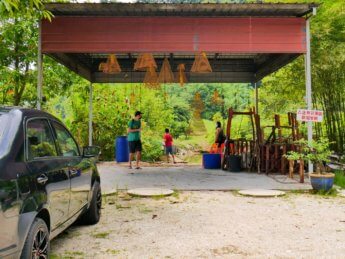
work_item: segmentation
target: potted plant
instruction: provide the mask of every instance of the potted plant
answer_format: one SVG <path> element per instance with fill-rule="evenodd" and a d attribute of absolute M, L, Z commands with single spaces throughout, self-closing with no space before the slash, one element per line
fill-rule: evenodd
<path fill-rule="evenodd" d="M 298 149 L 301 151 L 293 151 L 287 152 L 289 153 L 283 156 L 287 159 L 288 159 L 289 163 L 289 177 L 292 178 L 293 178 L 293 174 L 295 161 L 299 161 L 299 166 L 300 182 L 303 183 L 304 183 L 304 165 L 305 155 L 302 149 Z"/>
<path fill-rule="evenodd" d="M 324 138 L 319 139 L 321 140 L 312 141 L 311 145 L 304 139 L 300 140 L 296 143 L 300 145 L 299 151 L 290 151 L 288 155 L 285 155 L 287 159 L 297 159 L 305 161 L 311 161 L 315 166 L 315 172 L 309 175 L 312 186 L 314 190 L 322 190 L 327 191 L 331 189 L 333 185 L 334 181 L 334 174 L 326 171 L 324 163 L 329 162 L 329 157 L 331 154 L 330 146 L 330 142 Z"/>

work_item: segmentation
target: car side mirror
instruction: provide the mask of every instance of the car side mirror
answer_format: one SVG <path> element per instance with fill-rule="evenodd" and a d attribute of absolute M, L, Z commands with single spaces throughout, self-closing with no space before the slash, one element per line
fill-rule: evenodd
<path fill-rule="evenodd" d="M 88 147 L 83 147 L 83 157 L 91 158 L 92 157 L 96 157 L 100 155 L 101 151 L 100 147 L 96 146 L 86 146 Z"/>

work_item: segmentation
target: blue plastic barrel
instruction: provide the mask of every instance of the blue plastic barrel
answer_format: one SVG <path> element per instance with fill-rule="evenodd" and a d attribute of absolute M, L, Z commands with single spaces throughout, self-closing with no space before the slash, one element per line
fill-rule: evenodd
<path fill-rule="evenodd" d="M 221 154 L 203 154 L 203 165 L 205 169 L 220 169 L 221 167 Z"/>
<path fill-rule="evenodd" d="M 121 162 L 128 162 L 129 160 L 129 150 L 127 136 L 120 136 L 116 138 L 115 145 L 115 158 L 118 163 Z"/>

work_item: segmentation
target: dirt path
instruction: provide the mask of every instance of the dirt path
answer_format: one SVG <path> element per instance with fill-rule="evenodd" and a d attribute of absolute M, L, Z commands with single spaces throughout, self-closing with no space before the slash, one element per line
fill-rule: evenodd
<path fill-rule="evenodd" d="M 104 201 L 103 215 L 99 224 L 92 226 L 74 226 L 52 241 L 52 258 L 297 258 L 343 258 L 345 251 L 345 198 L 326 198 L 304 194 L 289 194 L 285 197 L 279 198 L 255 198 L 243 197 L 231 192 L 184 192 L 173 197 L 158 199 L 146 199 L 136 198 L 132 199 L 123 194 L 107 197 Z"/>

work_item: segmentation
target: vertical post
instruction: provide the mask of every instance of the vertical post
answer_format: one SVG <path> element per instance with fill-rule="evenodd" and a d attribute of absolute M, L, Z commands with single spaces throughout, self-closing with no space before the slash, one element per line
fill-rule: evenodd
<path fill-rule="evenodd" d="M 43 57 L 42 54 L 42 49 L 41 42 L 42 44 L 41 35 L 41 21 L 39 21 L 38 36 L 38 50 L 37 69 L 38 73 L 36 74 L 38 75 L 37 80 L 37 106 L 36 106 L 38 110 L 41 110 L 42 97 L 42 93 L 43 75 L 43 70 L 42 61 Z"/>
<path fill-rule="evenodd" d="M 312 109 L 312 96 L 311 75 L 311 63 L 310 42 L 310 22 L 308 18 L 306 21 L 306 47 L 307 51 L 305 55 L 305 66 L 306 86 L 306 95 L 307 109 Z M 308 143 L 311 144 L 313 136 L 313 128 L 312 122 L 308 122 L 307 127 Z M 313 172 L 313 165 L 310 160 L 308 163 L 308 172 L 311 173 Z"/>
<path fill-rule="evenodd" d="M 256 114 L 259 114 L 259 110 L 258 97 L 259 99 L 258 87 L 257 83 L 255 82 L 255 104 Z"/>
<path fill-rule="evenodd" d="M 92 104 L 93 94 L 93 86 L 91 82 L 90 81 L 89 92 L 89 146 L 92 146 L 92 137 L 93 133 L 92 124 L 93 116 L 93 112 L 92 108 L 93 108 Z"/>

